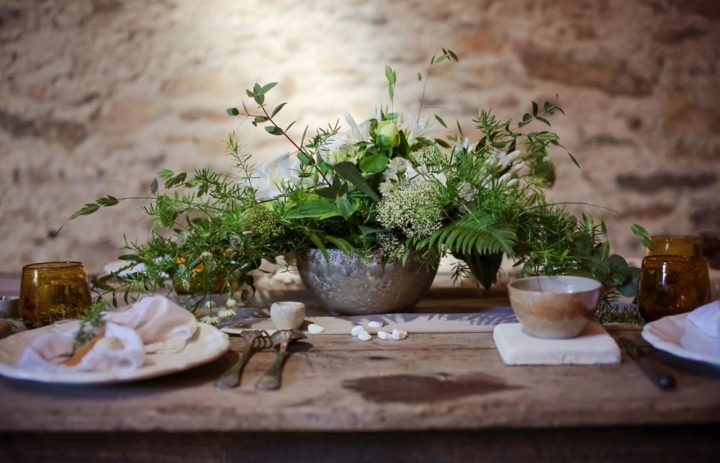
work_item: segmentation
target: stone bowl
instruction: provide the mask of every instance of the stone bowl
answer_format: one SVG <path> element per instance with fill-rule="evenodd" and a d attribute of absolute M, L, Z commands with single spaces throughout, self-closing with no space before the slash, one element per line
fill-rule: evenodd
<path fill-rule="evenodd" d="M 304 285 L 322 309 L 330 313 L 349 315 L 362 315 L 408 311 L 415 305 L 432 283 L 437 271 L 438 261 L 432 266 L 423 265 L 414 255 L 410 255 L 405 265 L 398 261 L 383 263 L 379 256 L 374 256 L 364 259 L 354 254 L 346 254 L 338 249 L 328 248 L 329 261 L 316 249 L 310 249 L 297 256 L 297 267 Z"/>
<path fill-rule="evenodd" d="M 564 276 L 541 276 L 518 279 L 508 285 L 511 306 L 526 332 L 533 336 L 544 338 L 559 339 L 576 337 L 583 331 L 592 318 L 598 306 L 602 286 L 600 282 L 588 277 Z"/>

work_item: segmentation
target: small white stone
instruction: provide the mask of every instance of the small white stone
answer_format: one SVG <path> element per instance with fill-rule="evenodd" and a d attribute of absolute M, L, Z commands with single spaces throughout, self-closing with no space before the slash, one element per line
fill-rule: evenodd
<path fill-rule="evenodd" d="M 363 329 L 357 336 L 359 340 L 364 341 L 369 341 L 371 338 L 372 337 L 370 333 L 369 333 Z"/>
<path fill-rule="evenodd" d="M 371 321 L 367 323 L 366 331 L 367 331 L 371 334 L 375 334 L 378 332 L 379 328 L 383 326 L 384 325 L 380 322 L 375 321 Z"/>
<path fill-rule="evenodd" d="M 365 331 L 362 325 L 355 325 L 351 330 L 351 334 L 353 337 L 357 337 L 360 333 L 360 332 Z"/>
<path fill-rule="evenodd" d="M 314 323 L 309 325 L 307 329 L 310 334 L 319 334 L 323 332 L 324 332 L 324 328 L 320 325 Z"/>
<path fill-rule="evenodd" d="M 407 331 L 399 329 L 395 329 L 394 328 L 391 335 L 393 340 L 401 340 L 407 338 L 408 334 Z"/>
<path fill-rule="evenodd" d="M 379 330 L 377 334 L 378 338 L 382 340 L 387 340 L 392 339 L 392 337 L 391 333 L 387 332 L 388 331 Z"/>

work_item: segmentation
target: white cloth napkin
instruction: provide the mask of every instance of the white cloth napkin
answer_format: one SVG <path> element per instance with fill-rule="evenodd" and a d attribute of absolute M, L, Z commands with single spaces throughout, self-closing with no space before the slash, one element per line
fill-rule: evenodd
<path fill-rule="evenodd" d="M 697 328 L 702 332 L 712 337 L 720 338 L 720 300 L 715 300 L 696 309 L 689 313 L 688 320 Z"/>
<path fill-rule="evenodd" d="M 104 335 L 82 358 L 80 362 L 72 366 L 64 365 L 65 361 L 72 352 L 76 334 L 81 324 L 77 321 L 64 321 L 38 330 L 45 331 L 31 341 L 20 356 L 18 367 L 22 369 L 58 372 L 85 371 L 106 371 L 114 369 L 136 369 L 144 364 L 146 353 L 172 353 L 182 351 L 197 329 L 197 323 L 193 315 L 163 296 L 149 296 L 131 305 L 106 314 Z"/>

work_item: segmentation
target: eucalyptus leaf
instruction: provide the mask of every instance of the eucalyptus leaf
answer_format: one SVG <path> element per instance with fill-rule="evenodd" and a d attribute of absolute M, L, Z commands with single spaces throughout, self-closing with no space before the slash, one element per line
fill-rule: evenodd
<path fill-rule="evenodd" d="M 378 153 L 368 156 L 361 159 L 359 165 L 361 171 L 365 173 L 369 173 L 373 174 L 382 172 L 387 167 L 389 160 L 384 154 Z"/>

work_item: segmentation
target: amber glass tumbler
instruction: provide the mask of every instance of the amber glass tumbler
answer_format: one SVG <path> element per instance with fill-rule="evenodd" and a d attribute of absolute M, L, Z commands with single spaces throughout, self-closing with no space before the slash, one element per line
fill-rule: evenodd
<path fill-rule="evenodd" d="M 702 240 L 700 236 L 690 235 L 679 235 L 666 234 L 662 235 L 654 235 L 650 236 L 651 245 L 647 250 L 647 255 L 675 255 L 697 257 L 702 257 L 701 248 Z"/>
<path fill-rule="evenodd" d="M 638 301 L 640 312 L 647 321 L 657 320 L 662 317 L 688 312 L 710 301 L 710 283 L 707 263 L 704 259 L 697 257 L 666 255 L 653 255 L 644 258 L 641 271 L 638 295 Z"/>
<path fill-rule="evenodd" d="M 48 262 L 31 264 L 23 267 L 21 284 L 19 308 L 20 314 L 26 323 L 35 327 L 50 324 L 58 320 L 68 318 L 75 318 L 82 309 L 90 305 L 91 299 L 86 270 L 81 262 Z"/>

